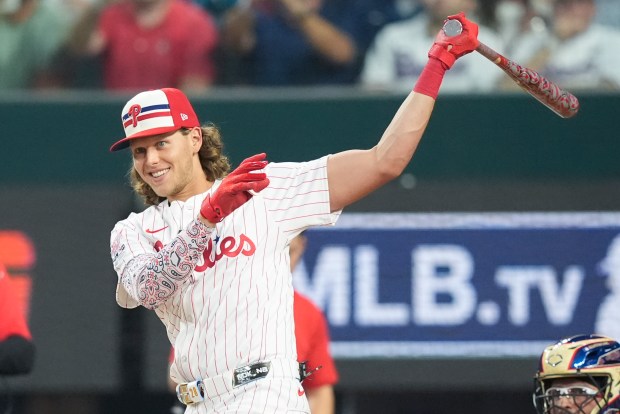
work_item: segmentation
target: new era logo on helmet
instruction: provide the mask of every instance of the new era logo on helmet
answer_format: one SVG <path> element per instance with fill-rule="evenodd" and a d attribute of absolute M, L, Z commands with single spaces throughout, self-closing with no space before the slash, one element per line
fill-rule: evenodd
<path fill-rule="evenodd" d="M 187 114 L 183 113 L 181 113 L 180 116 L 183 121 L 185 121 L 190 117 Z"/>

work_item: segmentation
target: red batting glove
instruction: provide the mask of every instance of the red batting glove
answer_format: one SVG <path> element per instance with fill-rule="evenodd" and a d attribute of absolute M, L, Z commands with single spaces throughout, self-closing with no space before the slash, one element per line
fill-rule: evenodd
<path fill-rule="evenodd" d="M 464 55 L 472 52 L 478 47 L 479 43 L 477 38 L 478 34 L 478 27 L 476 23 L 466 19 L 465 14 L 462 12 L 459 14 L 448 16 L 447 20 L 455 19 L 461 22 L 462 26 L 462 30 L 461 34 L 454 36 L 446 36 L 442 28 L 436 36 L 435 41 L 428 54 L 429 58 L 435 58 L 441 61 L 445 69 L 450 69 L 457 59 Z"/>
<path fill-rule="evenodd" d="M 201 206 L 200 213 L 205 219 L 212 223 L 216 223 L 220 222 L 231 213 L 249 200 L 253 196 L 248 191 L 259 192 L 269 185 L 269 180 L 265 173 L 258 173 L 253 171 L 264 169 L 268 163 L 265 152 L 245 159 L 239 166 L 224 178 L 216 191 L 212 194 L 207 195 Z"/>

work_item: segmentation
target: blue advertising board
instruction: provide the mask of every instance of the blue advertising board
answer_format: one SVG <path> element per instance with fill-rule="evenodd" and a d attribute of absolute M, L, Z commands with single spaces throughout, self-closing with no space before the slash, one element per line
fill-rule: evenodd
<path fill-rule="evenodd" d="M 343 213 L 336 226 L 308 230 L 308 250 L 294 272 L 294 286 L 324 310 L 330 329 L 332 351 L 337 358 L 357 357 L 467 357 L 539 355 L 544 347 L 560 338 L 575 334 L 596 332 L 620 339 L 620 213 L 585 213 L 449 213 L 423 214 Z"/>

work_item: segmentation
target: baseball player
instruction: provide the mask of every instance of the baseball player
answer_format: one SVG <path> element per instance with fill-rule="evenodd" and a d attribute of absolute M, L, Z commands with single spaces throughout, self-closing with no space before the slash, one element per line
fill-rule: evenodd
<path fill-rule="evenodd" d="M 535 376 L 535 389 L 533 395 L 533 401 L 538 414 L 614 414 L 620 412 L 620 343 L 610 337 L 589 334 L 591 335 L 579 335 L 561 339 L 556 343 L 546 347 L 540 358 L 538 371 Z"/>
<path fill-rule="evenodd" d="M 268 163 L 264 153 L 246 159 L 229 174 L 229 160 L 223 155 L 221 136 L 214 125 L 201 125 L 187 97 L 180 90 L 168 88 L 141 92 L 129 100 L 121 112 L 126 136 L 111 145 L 111 151 L 129 148 L 133 161 L 131 172 L 133 187 L 151 207 L 117 223 L 111 233 L 111 257 L 118 276 L 117 301 L 124 308 L 142 306 L 154 310 L 164 324 L 175 353 L 169 376 L 177 383 L 177 395 L 186 406 L 186 413 L 254 412 L 285 413 L 309 411 L 296 358 L 293 311 L 293 293 L 288 244 L 295 236 L 311 226 L 334 225 L 342 209 L 400 175 L 410 161 L 429 121 L 444 74 L 461 57 L 477 48 L 477 25 L 461 14 L 449 17 L 461 20 L 464 27 L 462 34 L 448 38 L 440 31 L 430 49 L 428 64 L 375 147 L 367 150 L 351 150 L 300 163 Z"/>

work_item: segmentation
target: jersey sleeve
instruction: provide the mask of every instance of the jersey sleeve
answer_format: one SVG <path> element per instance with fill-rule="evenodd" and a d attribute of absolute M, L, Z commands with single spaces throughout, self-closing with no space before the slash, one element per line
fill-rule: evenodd
<path fill-rule="evenodd" d="M 272 163 L 267 166 L 266 172 L 270 181 L 269 186 L 260 193 L 264 198 L 271 215 L 285 233 L 292 237 L 307 228 L 313 226 L 334 225 L 340 215 L 341 211 L 331 213 L 327 172 L 327 163 L 328 155 L 316 160 L 300 163 Z"/>
<path fill-rule="evenodd" d="M 155 253 L 155 249 L 144 236 L 141 235 L 136 226 L 132 225 L 132 219 L 136 215 L 132 213 L 129 218 L 116 224 L 111 233 L 111 252 L 114 268 L 119 277 L 116 289 L 116 299 L 118 304 L 124 308 L 134 308 L 139 306 L 139 302 L 131 296 L 123 286 L 120 279 L 120 275 L 124 272 L 125 268 L 132 259 L 141 254 L 150 254 Z"/>
<path fill-rule="evenodd" d="M 119 278 L 116 289 L 117 303 L 123 308 L 134 308 L 140 305 L 153 309 L 166 301 L 191 275 L 195 266 L 207 244 L 213 229 L 203 225 L 196 219 L 169 244 L 157 248 L 145 237 L 140 229 L 131 221 L 137 216 L 133 214 L 127 219 L 116 224 L 111 234 L 111 253 L 113 264 Z"/>

